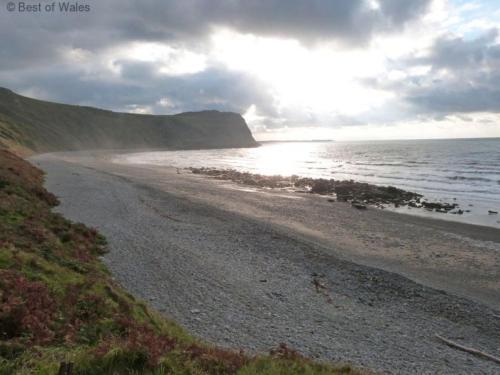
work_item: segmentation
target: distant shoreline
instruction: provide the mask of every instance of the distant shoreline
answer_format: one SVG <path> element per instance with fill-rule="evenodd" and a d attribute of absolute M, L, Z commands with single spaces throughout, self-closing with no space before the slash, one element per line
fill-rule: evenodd
<path fill-rule="evenodd" d="M 255 140 L 259 143 L 270 143 L 274 142 L 278 143 L 295 142 L 352 142 L 388 142 L 421 141 L 438 141 L 455 140 L 459 141 L 478 140 L 500 140 L 500 137 L 477 137 L 473 138 L 469 137 L 464 137 L 462 138 L 419 138 L 397 139 L 344 139 L 306 140 L 308 139 L 302 140 L 299 139 L 295 140 Z"/>
<path fill-rule="evenodd" d="M 336 140 L 330 139 L 316 139 L 318 140 L 313 139 L 311 140 L 273 140 L 259 141 L 256 142 L 260 143 L 323 143 L 336 142 Z"/>

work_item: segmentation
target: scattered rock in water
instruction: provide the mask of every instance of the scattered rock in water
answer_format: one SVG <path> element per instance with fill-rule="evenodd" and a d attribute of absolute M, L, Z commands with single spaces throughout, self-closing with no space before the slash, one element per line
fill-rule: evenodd
<path fill-rule="evenodd" d="M 419 199 L 417 200 L 413 200 L 409 202 L 408 201 L 408 206 L 414 208 L 421 208 L 422 206 L 422 204 L 420 204 L 420 200 Z"/>
<path fill-rule="evenodd" d="M 364 204 L 359 202 L 353 201 L 351 204 L 352 207 L 357 209 L 362 210 L 367 209 L 367 206 Z"/>
<path fill-rule="evenodd" d="M 302 178 L 296 175 L 288 177 L 279 175 L 269 176 L 238 171 L 233 169 L 197 168 L 192 167 L 188 168 L 192 173 L 206 175 L 221 180 L 228 180 L 238 183 L 262 188 L 285 189 L 295 192 L 334 196 L 328 199 L 328 202 L 350 202 L 356 209 L 365 209 L 370 205 L 375 206 L 381 209 L 390 205 L 397 207 L 423 208 L 427 210 L 442 213 L 447 213 L 453 210 L 458 214 L 463 214 L 462 210 L 458 210 L 458 203 L 431 202 L 424 200 L 421 194 L 403 190 L 393 186 L 381 186 L 349 180 Z"/>
<path fill-rule="evenodd" d="M 318 179 L 313 182 L 311 187 L 310 189 L 311 193 L 319 194 L 323 195 L 332 193 L 334 188 L 330 182 L 329 180 L 322 179 Z"/>
<path fill-rule="evenodd" d="M 436 211 L 437 212 L 447 213 L 447 212 L 452 210 L 458 207 L 458 204 L 454 203 L 453 204 L 437 202 L 426 202 L 426 201 L 422 203 L 423 207 L 431 209 Z"/>

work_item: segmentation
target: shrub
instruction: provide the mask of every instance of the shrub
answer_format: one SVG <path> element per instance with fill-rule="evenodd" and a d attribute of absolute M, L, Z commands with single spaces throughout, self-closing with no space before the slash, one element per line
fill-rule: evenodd
<path fill-rule="evenodd" d="M 50 342 L 54 336 L 52 328 L 56 310 L 54 301 L 49 294 L 47 287 L 43 284 L 38 282 L 29 281 L 17 271 L 8 271 L 2 270 L 0 273 L 0 286 L 1 290 L 0 301 L 0 334 L 3 339 L 21 338 L 31 344 L 42 344 Z"/>
<path fill-rule="evenodd" d="M 214 348 L 209 348 L 194 344 L 186 348 L 185 352 L 191 360 L 195 361 L 203 370 L 209 374 L 217 375 L 218 374 L 235 374 L 250 360 L 241 352 L 235 352 Z"/>

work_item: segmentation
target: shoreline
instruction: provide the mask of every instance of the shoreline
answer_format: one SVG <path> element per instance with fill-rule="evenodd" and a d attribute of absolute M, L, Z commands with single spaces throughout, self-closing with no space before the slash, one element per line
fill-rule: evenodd
<path fill-rule="evenodd" d="M 440 202 L 429 201 L 421 194 L 407 191 L 397 188 L 401 192 L 410 194 L 410 201 L 400 204 L 401 207 L 390 206 L 397 197 L 389 198 L 388 202 L 383 206 L 377 202 L 360 202 L 355 199 L 354 200 L 367 206 L 360 209 L 372 208 L 377 209 L 385 215 L 394 215 L 395 220 L 399 220 L 402 214 L 407 221 L 420 225 L 436 229 L 440 229 L 456 233 L 458 235 L 464 235 L 473 239 L 484 241 L 500 242 L 500 228 L 492 226 L 466 222 L 455 221 L 451 215 L 432 215 L 433 213 L 440 214 L 445 214 L 449 212 L 438 211 L 435 209 L 428 209 L 424 206 L 415 207 L 408 204 L 412 199 L 421 198 L 423 202 L 440 205 Z M 194 174 L 199 174 L 218 180 L 231 181 L 238 185 L 252 187 L 256 189 L 269 189 L 276 192 L 282 191 L 294 194 L 316 194 L 333 203 L 332 198 L 336 196 L 334 191 L 320 193 L 309 190 L 293 190 L 293 186 L 266 186 L 269 181 L 278 181 L 289 180 L 290 176 L 260 175 L 246 172 L 242 172 L 232 169 L 206 168 L 198 168 L 190 167 L 182 169 L 189 171 Z M 236 172 L 239 176 L 244 175 L 261 179 L 264 183 L 246 183 L 238 178 L 230 178 L 220 177 L 225 172 Z M 376 185 L 354 181 L 338 181 L 342 183 L 366 185 L 370 188 L 386 188 L 391 186 Z M 298 179 L 323 182 L 325 179 L 317 178 L 302 178 L 297 176 Z M 337 201 L 351 204 L 351 207 L 356 208 L 352 203 L 352 199 L 339 200 Z M 412 211 L 397 210 L 398 208 L 416 208 Z M 448 210 L 461 209 L 458 204 Z M 199 170 L 209 171 L 208 173 Z M 443 206 L 450 206 L 445 203 Z M 212 171 L 217 173 L 212 175 Z M 180 168 L 170 167 L 176 169 Z"/>
<path fill-rule="evenodd" d="M 83 158 L 69 153 L 36 156 L 33 160 L 47 171 L 47 187 L 59 196 L 62 203 L 60 210 L 67 217 L 95 226 L 109 238 L 112 252 L 104 258 L 116 279 L 134 294 L 149 301 L 159 310 L 179 321 L 198 336 L 220 345 L 234 348 L 243 347 L 250 351 L 264 351 L 281 341 L 311 357 L 329 361 L 341 359 L 378 370 L 403 374 L 442 373 L 457 374 L 480 370 L 488 374 L 498 368 L 486 362 L 445 347 L 433 338 L 436 333 L 495 354 L 499 340 L 498 272 L 500 239 L 498 230 L 448 222 L 436 228 L 432 220 L 378 210 L 355 210 L 343 202 L 330 203 L 320 196 L 268 191 L 247 192 L 234 183 L 183 173 L 178 175 L 175 169 L 116 165 L 101 158 Z"/>
<path fill-rule="evenodd" d="M 263 184 L 271 180 L 277 175 L 288 176 L 297 175 L 303 179 L 320 180 L 338 183 L 343 181 L 382 187 L 393 186 L 399 189 L 423 195 L 428 202 L 437 202 L 441 210 L 456 213 L 449 216 L 448 220 L 500 228 L 500 205 L 495 193 L 498 189 L 494 173 L 497 169 L 492 167 L 491 175 L 486 176 L 482 166 L 477 172 L 470 164 L 462 165 L 459 159 L 455 168 L 450 166 L 451 160 L 433 161 L 426 156 L 419 162 L 416 154 L 419 144 L 413 144 L 410 148 L 407 162 L 397 154 L 392 162 L 388 156 L 376 154 L 380 148 L 371 147 L 366 150 L 361 146 L 348 143 L 341 146 L 333 147 L 325 145 L 308 147 L 290 146 L 278 143 L 266 146 L 259 150 L 243 149 L 219 150 L 215 152 L 204 151 L 134 152 L 115 158 L 115 162 L 130 165 L 147 165 L 161 167 L 171 166 L 182 168 L 196 167 L 195 169 L 209 168 L 214 172 L 226 169 L 227 174 L 243 174 L 254 183 Z M 388 209 L 404 211 L 421 216 L 442 216 L 440 212 L 429 212 L 422 209 L 400 207 Z M 455 144 L 443 144 L 444 149 L 449 151 L 456 148 Z M 366 155 L 369 150 L 380 157 L 372 160 Z M 458 203 L 460 208 L 453 210 L 445 210 Z M 345 154 L 350 150 L 360 157 Z M 332 159 L 324 157 L 325 152 L 331 155 Z M 489 214 L 490 209 L 498 214 Z M 392 150 L 392 146 L 387 145 L 388 150 Z M 366 157 L 371 160 L 363 162 Z M 435 147 L 430 147 L 431 152 Z"/>
<path fill-rule="evenodd" d="M 497 276 L 500 272 L 500 228 L 446 220 L 447 215 L 440 214 L 437 218 L 377 209 L 359 210 L 353 208 L 347 202 L 326 202 L 327 197 L 316 194 L 305 194 L 242 186 L 234 182 L 214 179 L 205 176 L 179 172 L 178 168 L 143 165 L 125 165 L 112 162 L 114 151 L 87 152 L 69 152 L 42 154 L 34 158 L 41 160 L 59 160 L 115 176 L 162 191 L 169 192 L 173 189 L 184 198 L 240 214 L 251 219 L 263 220 L 297 239 L 326 247 L 328 252 L 337 257 L 363 265 L 398 273 L 415 281 L 434 288 L 446 290 L 459 295 L 500 309 L 500 302 L 497 297 L 500 286 L 500 280 Z M 451 266 L 446 262 L 457 260 L 458 264 Z M 279 207 L 287 206 L 286 216 Z M 314 214 L 311 221 L 304 213 Z M 341 224 L 333 227 L 329 224 L 337 221 Z M 478 285 L 473 287 L 477 279 Z"/>
<path fill-rule="evenodd" d="M 265 175 L 239 171 L 234 169 L 208 168 L 204 167 L 198 168 L 190 167 L 185 169 L 194 174 L 205 175 L 214 179 L 231 181 L 241 185 L 259 188 L 266 188 L 282 190 L 298 193 L 307 193 L 321 195 L 327 197 L 329 202 L 341 201 L 350 203 L 353 208 L 362 209 L 369 207 L 387 210 L 403 214 L 455 222 L 463 222 L 474 225 L 485 226 L 500 229 L 498 225 L 487 225 L 480 223 L 461 221 L 455 219 L 471 212 L 470 207 L 461 207 L 454 199 L 448 198 L 451 203 L 440 200 L 433 200 L 422 194 L 392 186 L 366 183 L 353 180 L 342 180 L 318 178 L 312 178 L 297 176 Z M 488 215 L 498 217 L 499 212 L 489 208 Z M 496 223 L 500 225 L 500 217 Z M 402 209 L 407 207 L 408 211 Z"/>

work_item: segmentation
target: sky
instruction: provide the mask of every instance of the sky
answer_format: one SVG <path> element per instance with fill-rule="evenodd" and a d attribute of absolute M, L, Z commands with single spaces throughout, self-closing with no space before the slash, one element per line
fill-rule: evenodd
<path fill-rule="evenodd" d="M 149 114 L 167 114 L 208 109 L 242 113 L 257 140 L 290 139 L 335 139 L 339 140 L 486 137 L 500 137 L 500 0 L 178 0 L 85 0 L 77 2 L 85 8 L 78 12 L 61 11 L 59 1 L 48 0 L 23 2 L 42 9 L 36 12 L 22 11 L 19 0 L 13 0 L 14 10 L 8 11 L 9 1 L 0 0 L 0 85 L 26 96 L 65 103 L 92 106 L 119 111 Z"/>

